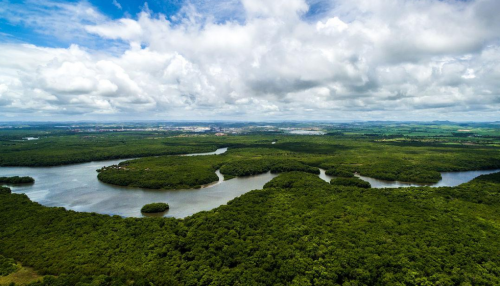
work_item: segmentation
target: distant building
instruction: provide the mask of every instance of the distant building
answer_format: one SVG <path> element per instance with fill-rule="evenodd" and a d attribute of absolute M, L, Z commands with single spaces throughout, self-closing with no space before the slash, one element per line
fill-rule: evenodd
<path fill-rule="evenodd" d="M 226 134 L 224 133 L 215 133 L 215 136 L 226 136 Z"/>

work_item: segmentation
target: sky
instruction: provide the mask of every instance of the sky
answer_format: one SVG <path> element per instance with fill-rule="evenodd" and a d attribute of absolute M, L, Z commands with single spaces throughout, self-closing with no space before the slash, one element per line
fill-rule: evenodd
<path fill-rule="evenodd" d="M 330 121 L 363 120 L 425 121 L 438 120 L 465 121 L 499 121 L 500 115 L 500 1 L 496 0 L 154 0 L 147 1 L 113 0 L 59 1 L 55 0 L 0 0 L 0 121 L 129 120 L 239 120 L 257 121 L 284 120 L 319 120 Z"/>

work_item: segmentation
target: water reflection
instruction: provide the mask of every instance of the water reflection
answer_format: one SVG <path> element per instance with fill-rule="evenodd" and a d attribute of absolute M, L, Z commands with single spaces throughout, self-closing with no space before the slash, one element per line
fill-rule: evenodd
<path fill-rule="evenodd" d="M 141 217 L 140 209 L 145 204 L 155 202 L 168 202 L 171 208 L 164 216 L 182 218 L 204 210 L 210 210 L 223 204 L 251 190 L 260 189 L 276 175 L 268 173 L 255 176 L 235 178 L 225 182 L 223 176 L 219 171 L 215 172 L 219 178 L 218 182 L 204 186 L 200 189 L 178 190 L 155 190 L 121 187 L 105 184 L 97 180 L 96 170 L 102 167 L 120 163 L 125 160 L 104 161 L 53 167 L 0 167 L 0 176 L 31 176 L 36 180 L 34 185 L 12 186 L 13 193 L 26 193 L 32 200 L 47 206 L 56 206 L 79 211 L 90 212 L 131 217 Z M 228 148 L 221 148 L 215 152 L 196 154 L 201 155 L 223 154 Z"/>
<path fill-rule="evenodd" d="M 223 177 L 218 171 L 219 182 L 199 189 L 179 190 L 154 190 L 135 188 L 121 187 L 105 184 L 97 180 L 97 174 L 95 170 L 107 165 L 118 164 L 121 160 L 116 161 L 94 162 L 69 166 L 42 168 L 26 168 L 22 167 L 8 168 L 0 168 L 1 176 L 32 176 L 36 181 L 35 185 L 14 187 L 12 189 L 14 193 L 26 193 L 32 200 L 47 206 L 60 206 L 77 211 L 92 212 L 130 217 L 142 217 L 140 210 L 144 204 L 155 202 L 166 202 L 171 206 L 165 216 L 170 217 L 182 218 L 204 210 L 210 210 L 223 204 L 251 190 L 260 189 L 276 175 L 269 173 L 248 177 L 239 177 L 223 182 Z"/>
<path fill-rule="evenodd" d="M 225 181 L 222 174 L 218 171 L 216 173 L 219 178 L 218 182 L 207 185 L 199 189 L 179 190 L 155 190 L 121 187 L 105 184 L 98 181 L 96 170 L 106 166 L 117 164 L 126 160 L 111 160 L 109 161 L 93 162 L 73 165 L 50 167 L 0 167 L 0 176 L 32 176 L 35 180 L 35 184 L 11 187 L 14 193 L 25 193 L 34 201 L 46 206 L 57 206 L 77 211 L 98 213 L 131 217 L 139 217 L 143 216 L 140 211 L 143 205 L 154 202 L 167 202 L 171 208 L 163 216 L 182 218 L 201 211 L 210 210 L 224 204 L 237 197 L 252 190 L 263 188 L 264 184 L 278 175 L 269 173 L 247 177 L 240 177 Z M 498 170 L 442 173 L 443 180 L 431 186 L 454 186 L 467 182 L 480 175 L 498 172 Z M 362 176 L 357 176 L 367 181 L 375 188 L 398 187 L 419 186 L 419 184 L 383 181 Z M 195 154 L 198 155 L 223 154 L 228 148 L 221 148 L 214 152 Z M 320 178 L 328 182 L 333 178 L 325 174 L 325 170 L 320 169 Z"/>
<path fill-rule="evenodd" d="M 290 134 L 299 135 L 325 135 L 326 133 L 321 131 L 317 131 L 303 130 L 293 130 L 289 132 Z"/>
<path fill-rule="evenodd" d="M 180 156 L 197 156 L 214 155 L 219 155 L 224 153 L 229 149 L 226 147 L 224 148 L 220 148 L 213 152 L 199 153 L 184 154 Z"/>
<path fill-rule="evenodd" d="M 428 186 L 433 187 L 445 187 L 443 186 L 453 187 L 468 182 L 477 177 L 481 175 L 489 174 L 493 173 L 500 172 L 500 168 L 496 170 L 468 171 L 460 172 L 441 172 L 442 180 L 437 183 L 433 184 L 423 184 L 407 182 L 393 181 L 388 181 L 376 179 L 364 176 L 357 174 L 355 176 L 361 179 L 370 183 L 373 188 L 387 188 L 410 187 Z M 324 170 L 320 168 L 320 178 L 328 182 L 335 177 L 326 175 Z"/>

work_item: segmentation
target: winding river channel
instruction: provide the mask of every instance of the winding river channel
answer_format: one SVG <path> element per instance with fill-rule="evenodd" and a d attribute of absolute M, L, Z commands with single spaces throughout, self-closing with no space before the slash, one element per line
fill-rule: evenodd
<path fill-rule="evenodd" d="M 32 176 L 35 180 L 35 185 L 11 186 L 13 193 L 25 193 L 32 200 L 46 206 L 55 206 L 82 212 L 91 212 L 128 217 L 142 217 L 140 210 L 143 205 L 154 202 L 168 202 L 171 208 L 164 216 L 169 217 L 183 218 L 201 211 L 207 211 L 222 205 L 235 198 L 254 189 L 260 189 L 269 181 L 278 175 L 269 173 L 246 177 L 238 177 L 227 181 L 223 181 L 223 176 L 217 171 L 219 181 L 200 189 L 172 190 L 152 190 L 136 188 L 119 187 L 101 183 L 97 178 L 96 170 L 102 167 L 117 164 L 126 160 L 121 159 L 52 167 L 0 167 L 0 176 Z M 432 186 L 454 186 L 467 182 L 480 175 L 498 172 L 498 170 L 442 173 L 443 180 Z M 390 182 L 359 176 L 364 180 L 369 181 L 374 188 L 420 186 L 415 184 L 400 182 Z M 186 156 L 197 156 L 219 154 L 226 152 L 228 148 L 221 148 L 214 152 L 207 153 L 187 154 Z M 332 177 L 326 175 L 322 169 L 319 177 L 328 182 Z"/>

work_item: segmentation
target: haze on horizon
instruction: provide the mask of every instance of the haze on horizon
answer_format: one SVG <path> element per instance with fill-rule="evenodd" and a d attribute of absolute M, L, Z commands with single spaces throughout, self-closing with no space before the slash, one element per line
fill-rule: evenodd
<path fill-rule="evenodd" d="M 140 1 L 127 0 L 81 1 L 25 0 L 18 1 L 0 0 L 0 121 L 145 120 L 318 120 L 332 121 L 353 120 L 418 120 L 497 121 L 500 115 L 500 0 L 231 0 L 212 1 L 200 0 Z"/>

